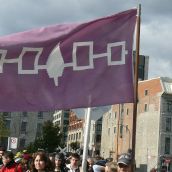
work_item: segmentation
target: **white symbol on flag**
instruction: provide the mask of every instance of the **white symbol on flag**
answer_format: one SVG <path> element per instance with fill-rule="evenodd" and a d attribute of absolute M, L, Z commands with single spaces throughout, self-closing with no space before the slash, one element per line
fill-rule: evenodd
<path fill-rule="evenodd" d="M 7 50 L 4 50 L 0 49 L 0 73 L 3 73 L 3 64 L 8 63 L 17 63 L 18 65 L 18 74 L 38 74 L 39 70 L 43 70 L 41 69 L 47 70 L 47 71 L 49 78 L 53 78 L 54 80 L 55 86 L 58 86 L 58 78 L 62 76 L 64 68 L 69 67 L 73 67 L 73 70 L 76 71 L 92 69 L 94 69 L 94 59 L 105 57 L 107 58 L 107 62 L 108 66 L 117 65 L 124 65 L 125 63 L 125 55 L 129 53 L 128 52 L 125 48 L 126 48 L 126 42 L 124 41 L 112 43 L 108 43 L 107 46 L 107 53 L 93 54 L 93 43 L 94 42 L 91 41 L 87 42 L 74 42 L 73 45 L 72 60 L 74 61 L 71 63 L 64 63 L 63 57 L 60 48 L 60 44 L 59 44 L 52 50 L 47 59 L 47 61 L 45 65 L 39 65 L 38 62 L 41 55 L 43 51 L 43 48 L 33 48 L 23 47 L 22 51 L 18 58 L 14 59 L 6 58 L 7 52 Z M 88 46 L 89 50 L 89 57 L 88 55 L 89 64 L 86 66 L 78 66 L 77 63 L 77 51 L 81 46 L 81 48 L 87 46 Z M 29 70 L 23 69 L 22 65 L 23 63 L 23 56 L 28 52 L 36 52 L 36 54 L 34 64 L 34 69 Z M 112 59 L 112 49 L 121 46 L 122 52 L 121 50 L 121 55 L 120 60 L 117 61 Z"/>

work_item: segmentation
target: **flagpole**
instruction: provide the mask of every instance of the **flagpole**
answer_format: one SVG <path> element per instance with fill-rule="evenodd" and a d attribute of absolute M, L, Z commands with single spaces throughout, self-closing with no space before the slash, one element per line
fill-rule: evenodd
<path fill-rule="evenodd" d="M 89 108 L 91 107 L 87 108 L 86 118 L 85 122 L 86 121 L 85 125 L 84 136 L 84 146 L 83 150 L 82 165 L 82 171 L 85 172 L 86 172 L 87 160 L 88 149 L 89 139 L 90 128 L 91 118 L 90 113 L 91 115 L 91 108 Z"/>
<path fill-rule="evenodd" d="M 140 24 L 141 8 L 141 4 L 139 4 L 137 11 L 137 19 L 136 36 L 136 54 L 134 73 L 134 96 L 133 113 L 133 122 L 132 139 L 132 152 L 134 163 L 135 163 L 135 151 L 136 137 L 136 128 L 137 114 L 137 110 L 138 94 L 138 74 L 139 58 L 140 42 Z M 132 171 L 134 172 L 135 170 L 135 164 L 134 164 L 133 163 L 133 167 Z"/>

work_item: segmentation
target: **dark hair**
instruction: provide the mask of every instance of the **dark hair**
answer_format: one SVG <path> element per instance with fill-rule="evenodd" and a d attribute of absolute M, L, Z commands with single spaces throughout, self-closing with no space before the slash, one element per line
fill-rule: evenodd
<path fill-rule="evenodd" d="M 79 160 L 80 158 L 79 154 L 75 153 L 72 153 L 71 155 L 71 159 L 72 157 Z"/>
<path fill-rule="evenodd" d="M 33 156 L 33 159 L 31 165 L 31 171 L 33 172 L 37 172 L 37 169 L 35 167 L 34 162 L 37 156 L 40 156 L 40 159 L 45 162 L 45 169 L 43 170 L 47 171 L 45 170 L 49 171 L 53 171 L 53 168 L 51 162 L 45 153 L 46 152 L 44 152 L 38 151 L 40 152 L 36 152 Z"/>
<path fill-rule="evenodd" d="M 14 154 L 10 151 L 5 151 L 3 155 L 5 158 L 10 158 L 12 161 L 14 158 Z"/>
<path fill-rule="evenodd" d="M 6 149 L 4 147 L 0 146 L 0 151 L 4 151 L 5 153 Z"/>

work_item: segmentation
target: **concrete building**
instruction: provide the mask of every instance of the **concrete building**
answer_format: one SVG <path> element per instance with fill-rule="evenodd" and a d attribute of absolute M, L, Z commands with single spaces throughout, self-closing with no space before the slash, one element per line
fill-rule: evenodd
<path fill-rule="evenodd" d="M 139 93 L 138 112 L 137 119 L 136 142 L 136 164 L 139 171 L 149 171 L 151 168 L 156 167 L 160 168 L 163 164 L 167 168 L 168 165 L 168 171 L 172 169 L 172 111 L 172 79 L 163 77 L 139 82 Z"/>
<path fill-rule="evenodd" d="M 69 120 L 69 116 L 70 110 L 57 110 L 53 115 L 53 123 L 54 125 L 58 125 L 60 128 L 61 133 L 63 133 L 63 140 L 62 140 L 65 144 L 66 146 L 67 144 L 68 130 Z"/>
<path fill-rule="evenodd" d="M 53 113 L 51 112 L 3 112 L 3 116 L 5 121 L 6 127 L 9 129 L 10 133 L 8 137 L 17 137 L 18 139 L 18 148 L 21 149 L 27 146 L 29 143 L 34 141 L 37 136 L 41 135 L 42 130 L 42 126 L 45 121 L 50 120 L 52 121 L 53 117 Z M 5 146 L 7 146 L 7 138 L 3 139 L 3 144 Z"/>
<path fill-rule="evenodd" d="M 133 107 L 132 104 L 128 104 L 119 104 L 113 105 L 109 111 L 103 115 L 102 130 L 101 150 L 101 154 L 104 158 L 113 157 L 116 161 L 118 157 L 121 153 L 126 152 L 131 148 L 132 138 L 132 112 L 133 114 L 132 107 Z M 107 140 L 108 138 L 108 142 Z"/>
<path fill-rule="evenodd" d="M 96 155 L 100 155 L 101 146 L 101 142 L 102 128 L 102 117 L 97 120 L 91 120 L 90 132 L 89 137 L 89 144 L 88 148 L 89 152 L 89 156 L 95 157 Z"/>
<path fill-rule="evenodd" d="M 69 115 L 69 119 L 68 134 L 67 149 L 68 152 L 72 152 L 73 151 L 70 145 L 73 142 L 77 142 L 78 144 L 78 148 L 80 148 L 80 150 L 83 150 L 83 126 L 84 120 L 82 119 L 80 119 L 77 117 L 75 112 L 71 111 Z"/>
<path fill-rule="evenodd" d="M 138 172 L 144 171 L 148 171 L 152 168 L 155 167 L 159 168 L 163 166 L 167 167 L 168 165 L 168 170 L 172 170 L 172 105 L 172 79 L 164 77 L 157 78 L 148 80 L 140 81 L 138 87 L 138 100 L 137 117 L 136 138 L 135 153 L 136 165 Z M 119 154 L 125 152 L 132 147 L 132 128 L 133 104 L 121 104 L 113 105 L 110 111 L 103 115 L 102 133 L 101 150 L 101 155 L 104 155 L 105 158 L 110 156 L 117 160 Z"/>

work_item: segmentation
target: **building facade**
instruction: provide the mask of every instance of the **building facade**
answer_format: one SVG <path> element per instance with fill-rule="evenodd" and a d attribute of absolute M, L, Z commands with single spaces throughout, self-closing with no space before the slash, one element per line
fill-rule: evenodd
<path fill-rule="evenodd" d="M 139 171 L 149 171 L 150 169 L 155 167 L 159 169 L 162 168 L 168 168 L 168 171 L 172 170 L 172 79 L 163 77 L 157 78 L 145 81 L 141 81 L 139 84 L 139 95 L 138 110 L 137 119 L 136 142 L 136 164 Z"/>
<path fill-rule="evenodd" d="M 132 138 L 132 121 L 133 105 L 128 103 L 126 104 L 120 104 L 112 105 L 111 109 L 108 112 L 103 115 L 102 130 L 101 150 L 101 155 L 105 158 L 111 157 L 112 158 L 115 160 L 117 160 L 119 155 L 122 153 L 126 152 L 131 148 Z M 107 136 L 108 138 L 108 143 L 107 140 Z"/>
<path fill-rule="evenodd" d="M 41 135 L 42 131 L 42 127 L 44 122 L 50 120 L 52 121 L 53 117 L 53 113 L 51 112 L 4 112 L 2 113 L 6 127 L 9 129 L 9 133 L 8 137 L 14 137 L 18 138 L 18 149 L 22 149 L 26 147 L 29 143 L 34 142 L 34 141 L 36 137 Z M 7 137 L 3 139 L 3 143 L 0 143 L 7 147 L 8 141 Z"/>
<path fill-rule="evenodd" d="M 54 125 L 58 125 L 60 129 L 60 131 L 63 135 L 62 142 L 66 143 L 65 144 L 64 146 L 68 145 L 67 144 L 68 132 L 69 118 L 70 110 L 58 110 L 54 112 L 53 117 L 53 123 Z"/>
<path fill-rule="evenodd" d="M 71 111 L 69 115 L 69 121 L 67 142 L 67 150 L 68 152 L 72 152 L 75 151 L 71 148 L 70 144 L 76 142 L 78 143 L 78 150 L 82 151 L 83 149 L 83 127 L 84 121 L 83 119 L 79 119 L 76 114 L 75 112 Z"/>

